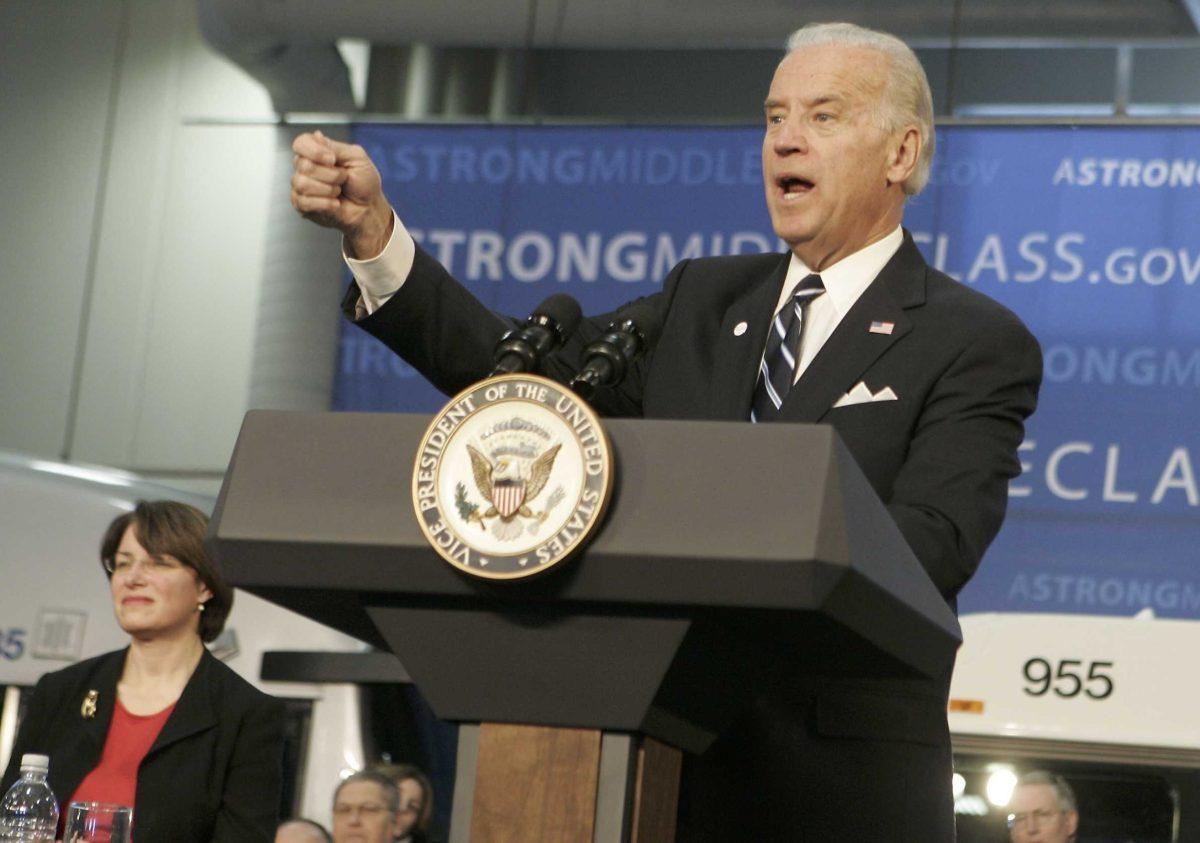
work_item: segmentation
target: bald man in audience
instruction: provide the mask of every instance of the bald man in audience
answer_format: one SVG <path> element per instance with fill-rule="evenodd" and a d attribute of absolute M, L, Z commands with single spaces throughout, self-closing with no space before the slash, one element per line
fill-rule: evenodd
<path fill-rule="evenodd" d="M 298 818 L 282 823 L 277 829 L 274 843 L 331 843 L 332 839 L 324 827 L 312 820 Z"/>

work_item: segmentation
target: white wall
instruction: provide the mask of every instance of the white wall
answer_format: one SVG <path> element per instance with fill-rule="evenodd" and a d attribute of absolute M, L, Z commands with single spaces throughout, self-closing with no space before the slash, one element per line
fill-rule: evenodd
<path fill-rule="evenodd" d="M 0 7 L 0 141 L 9 161 L 0 185 L 0 428 L 0 447 L 121 467 L 213 489 L 226 464 L 248 400 L 254 363 L 261 280 L 267 252 L 268 205 L 288 190 L 278 171 L 290 131 L 275 128 L 270 100 L 261 86 L 205 44 L 196 29 L 194 0 L 4 0 Z M 336 325 L 337 242 L 312 231 L 329 259 L 328 325 Z M 314 359 L 332 370 L 331 332 Z M 327 394 L 311 396 L 310 405 L 328 400 Z"/>
<path fill-rule="evenodd" d="M 8 165 L 0 182 L 0 356 L 0 444 L 48 455 L 58 454 L 65 440 L 84 290 L 114 70 L 121 10 L 118 3 L 97 3 L 81 9 L 69 0 L 58 2 L 0 2 L 0 149 L 7 150 Z"/>

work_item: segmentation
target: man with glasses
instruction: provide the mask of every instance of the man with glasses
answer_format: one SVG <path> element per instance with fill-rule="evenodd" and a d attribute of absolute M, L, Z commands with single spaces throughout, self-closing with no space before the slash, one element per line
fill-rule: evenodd
<path fill-rule="evenodd" d="M 335 792 L 333 810 L 333 843 L 392 843 L 396 835 L 401 796 L 396 786 L 386 775 L 373 771 L 362 771 L 349 776 L 341 782 Z"/>
<path fill-rule="evenodd" d="M 1067 843 L 1076 839 L 1079 816 L 1075 796 L 1069 784 L 1060 776 L 1044 771 L 1032 771 L 1021 777 L 1014 791 L 1008 822 L 1012 843 Z"/>

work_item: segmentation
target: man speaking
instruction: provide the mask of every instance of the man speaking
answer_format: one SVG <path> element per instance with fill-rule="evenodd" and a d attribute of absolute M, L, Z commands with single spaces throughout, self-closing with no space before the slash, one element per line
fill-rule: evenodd
<path fill-rule="evenodd" d="M 1016 454 L 1041 381 L 1041 355 L 1036 341 L 1011 311 L 929 267 L 901 225 L 906 198 L 923 189 L 934 149 L 931 96 L 925 75 L 912 50 L 892 36 L 845 24 L 820 24 L 793 32 L 766 96 L 762 164 L 766 201 L 776 231 L 790 253 L 696 259 L 679 263 L 645 304 L 657 321 L 658 339 L 618 387 L 595 395 L 596 408 L 609 415 L 833 424 L 935 585 L 952 605 L 1003 521 L 1009 480 L 1020 472 Z M 761 695 L 741 723 L 689 766 L 680 818 L 680 840 L 950 843 L 954 838 L 950 748 L 946 714 L 949 675 L 928 679 L 846 680 L 831 664 L 828 677 L 800 676 L 786 690 Z M 482 306 L 412 241 L 383 195 L 378 172 L 361 148 L 307 133 L 294 141 L 293 204 L 304 217 L 343 231 L 345 252 L 356 279 L 345 301 L 346 313 L 449 394 L 487 374 L 494 344 L 511 323 Z M 578 369 L 580 350 L 600 334 L 610 317 L 584 320 L 572 341 L 544 363 L 544 372 L 566 383 Z"/>

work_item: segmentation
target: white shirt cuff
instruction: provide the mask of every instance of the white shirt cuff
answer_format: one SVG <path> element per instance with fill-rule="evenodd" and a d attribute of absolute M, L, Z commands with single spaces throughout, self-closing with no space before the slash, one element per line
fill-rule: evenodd
<path fill-rule="evenodd" d="M 344 244 L 342 255 L 360 289 L 360 297 L 356 305 L 355 319 L 361 319 L 382 307 L 401 287 L 411 271 L 415 256 L 415 242 L 393 210 L 394 230 L 389 240 L 379 255 L 366 260 L 357 260 L 346 255 Z"/>

